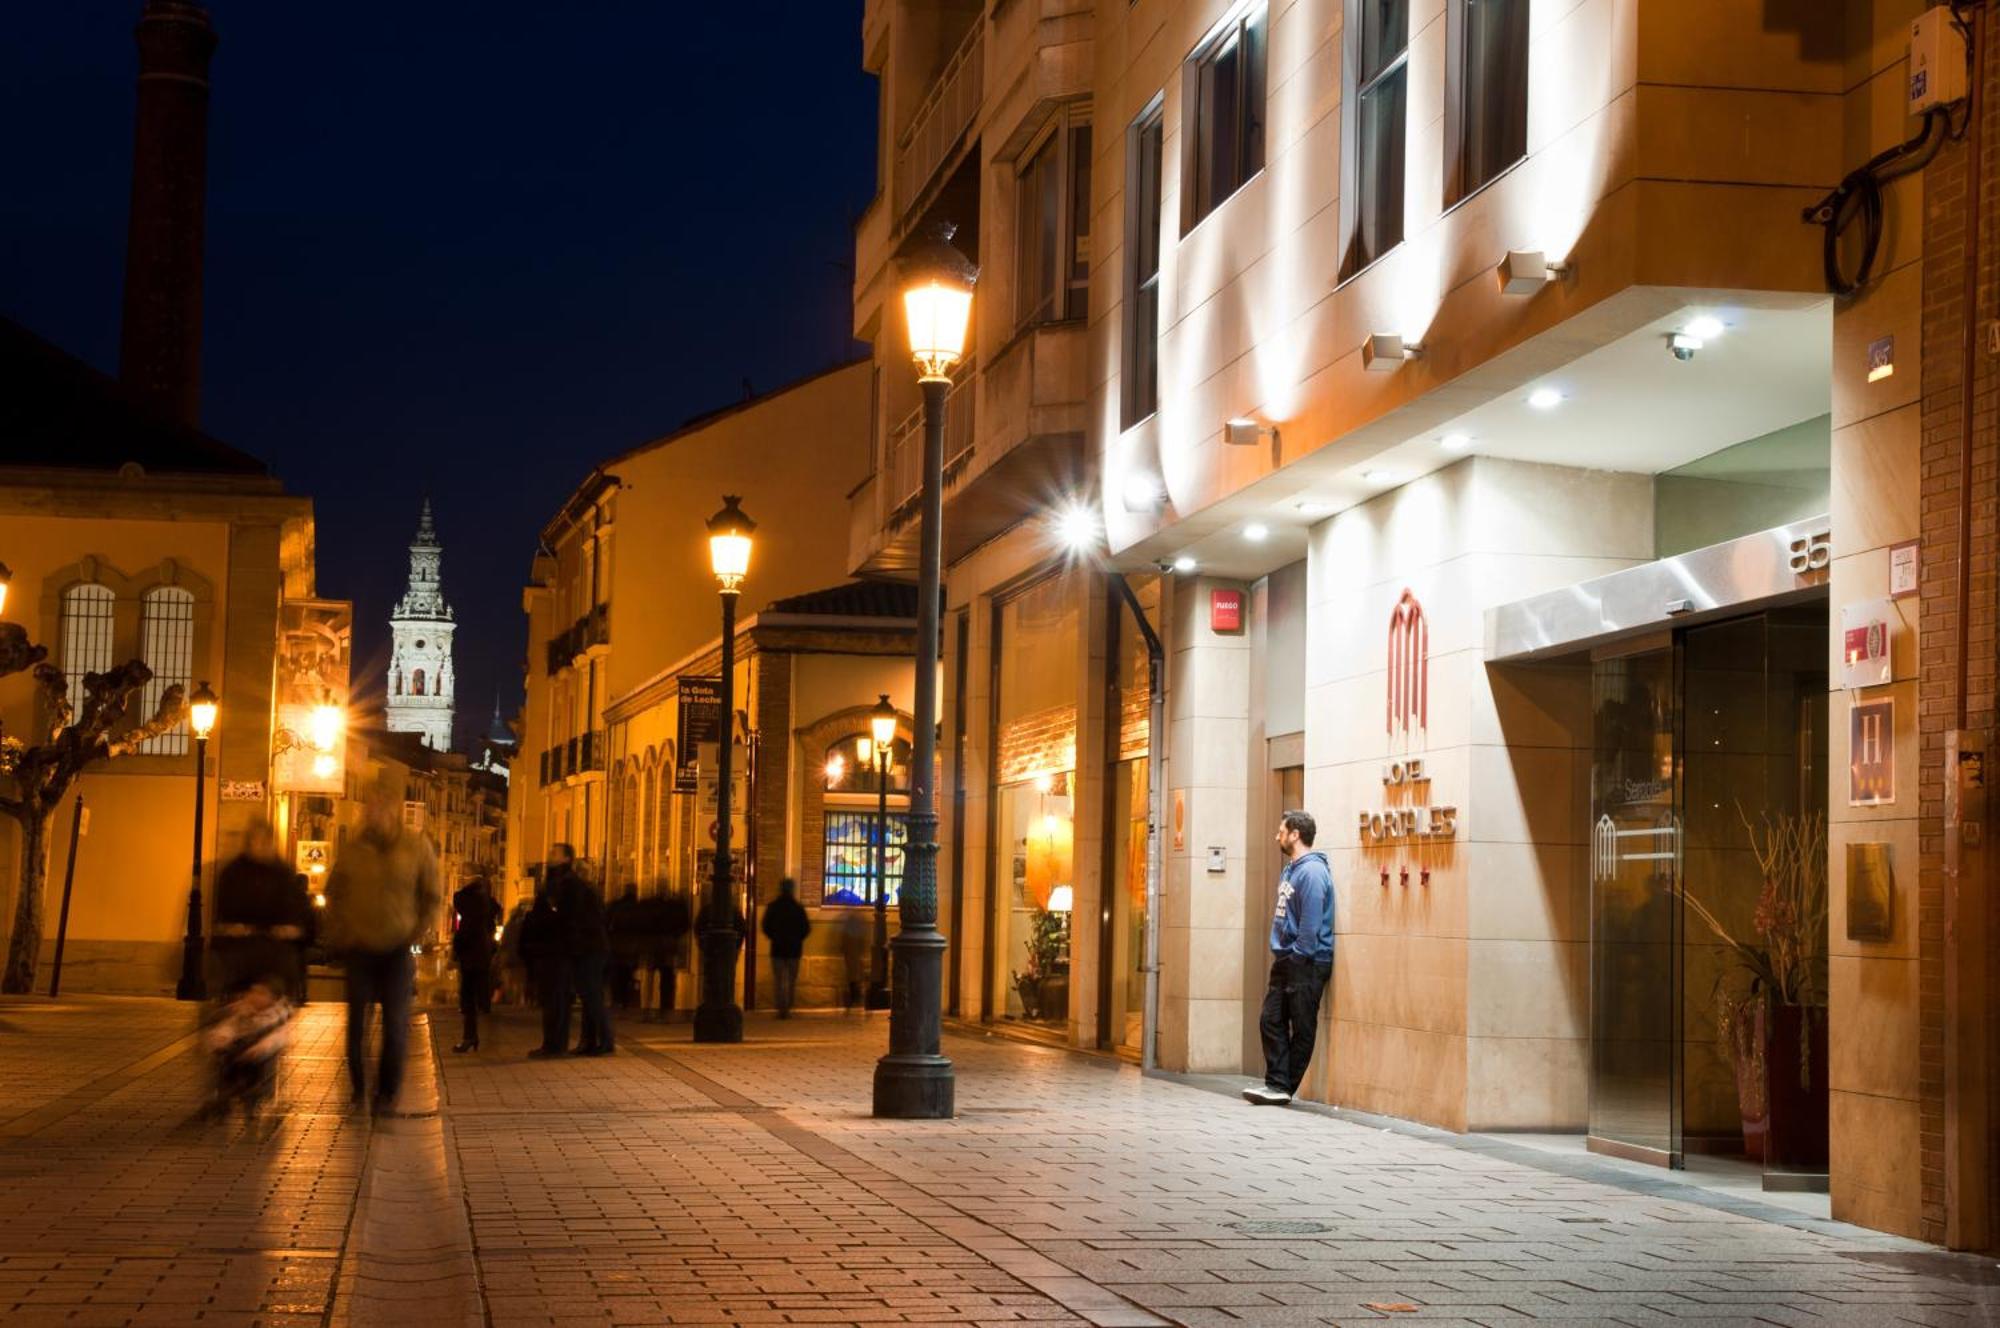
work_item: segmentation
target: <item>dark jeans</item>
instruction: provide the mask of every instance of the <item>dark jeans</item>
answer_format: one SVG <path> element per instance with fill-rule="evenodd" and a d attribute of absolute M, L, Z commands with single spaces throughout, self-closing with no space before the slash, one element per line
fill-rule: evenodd
<path fill-rule="evenodd" d="M 579 1051 L 610 1051 L 614 1044 L 607 1006 L 607 955 L 599 953 L 577 957 L 573 961 L 572 974 L 581 1011 Z M 568 1022 L 565 1008 L 563 1030 L 566 1039 Z"/>
<path fill-rule="evenodd" d="M 538 995 L 541 1005 L 543 1034 L 542 1049 L 561 1053 L 568 1048 L 572 994 L 569 962 L 565 959 L 556 959 L 539 964 L 536 969 Z"/>
<path fill-rule="evenodd" d="M 381 1043 L 375 1090 L 376 1101 L 393 1104 L 400 1091 L 407 1047 L 413 980 L 413 960 L 408 948 L 401 947 L 385 952 L 352 952 L 346 956 L 347 994 L 346 1056 L 352 1096 L 358 1101 L 366 1096 L 366 1051 L 370 1009 L 379 1003 L 382 1013 Z"/>
<path fill-rule="evenodd" d="M 1332 970 L 1331 963 L 1315 963 L 1290 955 L 1274 957 L 1259 1026 L 1267 1066 L 1266 1085 L 1295 1094 L 1314 1051 L 1320 1002 Z"/>
<path fill-rule="evenodd" d="M 795 1002 L 800 960 L 799 956 L 772 956 L 772 963 L 776 1008 L 781 1016 L 788 1016 Z"/>
<path fill-rule="evenodd" d="M 482 1012 L 490 1012 L 490 998 L 492 983 L 491 961 L 466 959 L 460 961 L 460 979 L 459 1002 L 463 1028 L 462 1043 L 476 1046 L 478 1042 L 478 1015 Z"/>

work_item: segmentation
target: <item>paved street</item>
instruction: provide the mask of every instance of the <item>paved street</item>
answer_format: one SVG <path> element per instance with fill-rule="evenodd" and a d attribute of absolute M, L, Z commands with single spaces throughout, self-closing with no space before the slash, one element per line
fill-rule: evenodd
<path fill-rule="evenodd" d="M 868 1118 L 869 1075 L 885 1026 L 827 1018 L 753 1022 L 745 1046 L 694 1047 L 682 1027 L 624 1026 L 620 1055 L 605 1060 L 527 1061 L 528 1021 L 506 1017 L 477 1057 L 451 1056 L 452 1019 L 421 1029 L 404 1114 L 378 1123 L 345 1114 L 338 1010 L 317 1004 L 304 1015 L 275 1118 L 260 1129 L 189 1122 L 199 1079 L 187 1008 L 160 1001 L 77 998 L 0 1004 L 0 1319 L 9 1325 L 288 1324 L 996 1323 L 1145 1324 L 1467 1323 L 2000 1324 L 2000 1283 L 1990 1262 L 1949 1255 L 1740 1198 L 1707 1197 L 1668 1178 L 1643 1183 L 1591 1163 L 1534 1165 L 1530 1150 L 1306 1112 L 1251 1109 L 1200 1084 L 1144 1079 L 1128 1065 L 991 1039 L 949 1038 L 960 1072 L 960 1119 L 922 1126 Z"/>

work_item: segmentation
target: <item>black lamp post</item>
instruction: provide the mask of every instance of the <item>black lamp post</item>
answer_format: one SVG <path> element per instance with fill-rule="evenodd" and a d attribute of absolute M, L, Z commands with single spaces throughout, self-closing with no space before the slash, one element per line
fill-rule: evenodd
<path fill-rule="evenodd" d="M 904 298 L 912 355 L 919 370 L 925 422 L 920 511 L 917 653 L 915 665 L 909 809 L 904 876 L 899 901 L 899 930 L 893 941 L 890 1046 L 874 1072 L 873 1112 L 877 1116 L 927 1119 L 950 1118 L 954 1111 L 955 1083 L 952 1064 L 941 1052 L 942 962 L 946 939 L 938 929 L 937 816 L 934 791 L 941 568 L 943 413 L 952 369 L 963 358 L 977 267 L 950 245 L 954 226 L 937 222 L 903 256 Z"/>
<path fill-rule="evenodd" d="M 734 999 L 734 969 L 742 937 L 737 925 L 731 877 L 731 791 L 734 701 L 733 684 L 736 601 L 749 565 L 755 524 L 741 509 L 737 495 L 725 495 L 724 507 L 707 521 L 712 569 L 717 579 L 722 605 L 722 634 L 720 676 L 721 731 L 718 736 L 716 849 L 709 906 L 699 932 L 703 963 L 701 1000 L 694 1014 L 693 1037 L 696 1042 L 740 1042 L 743 1035 L 743 1012 Z"/>
<path fill-rule="evenodd" d="M 219 701 L 208 682 L 203 680 L 189 699 L 188 710 L 190 728 L 195 739 L 196 771 L 191 886 L 188 898 L 182 969 L 176 988 L 176 998 L 183 1000 L 203 1000 L 207 995 L 203 963 L 204 945 L 202 891 L 206 745 L 218 717 Z"/>
<path fill-rule="evenodd" d="M 889 938 L 886 912 L 887 794 L 896 724 L 896 712 L 887 694 L 880 694 L 880 698 L 870 717 L 871 741 L 878 793 L 876 826 L 875 883 L 873 903 L 875 926 L 871 985 L 866 997 L 865 1008 L 871 1010 L 890 1008 L 889 963 Z"/>

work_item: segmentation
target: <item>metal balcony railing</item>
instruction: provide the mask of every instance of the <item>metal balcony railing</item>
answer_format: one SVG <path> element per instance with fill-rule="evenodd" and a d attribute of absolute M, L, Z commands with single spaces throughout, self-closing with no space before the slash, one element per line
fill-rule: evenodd
<path fill-rule="evenodd" d="M 915 501 L 922 481 L 923 411 L 921 405 L 892 429 L 885 447 L 883 486 L 880 490 L 886 520 Z M 943 449 L 944 469 L 949 473 L 971 448 L 975 426 L 975 393 L 971 390 L 977 375 L 977 364 L 969 357 L 960 367 L 946 396 Z"/>
<path fill-rule="evenodd" d="M 983 96 L 983 19 L 977 19 L 919 106 L 898 141 L 894 179 L 895 212 L 899 223 L 917 203 L 973 123 Z"/>

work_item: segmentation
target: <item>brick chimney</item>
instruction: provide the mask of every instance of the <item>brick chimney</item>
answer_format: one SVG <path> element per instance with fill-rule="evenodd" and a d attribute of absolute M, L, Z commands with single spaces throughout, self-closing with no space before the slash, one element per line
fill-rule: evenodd
<path fill-rule="evenodd" d="M 198 423 L 199 404 L 209 62 L 217 40 L 204 7 L 189 0 L 146 0 L 135 34 L 140 58 L 119 377 L 130 393 L 166 416 L 191 425 Z"/>

